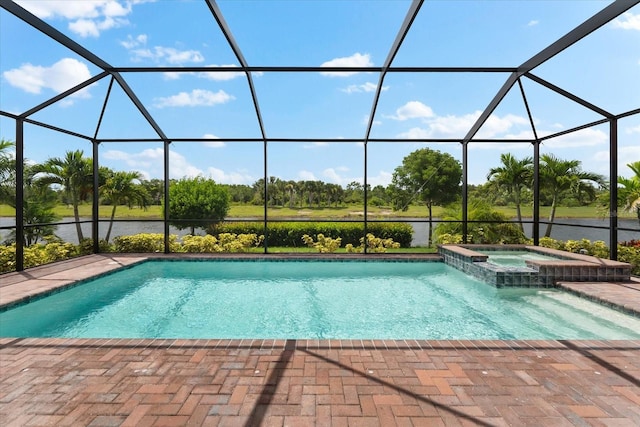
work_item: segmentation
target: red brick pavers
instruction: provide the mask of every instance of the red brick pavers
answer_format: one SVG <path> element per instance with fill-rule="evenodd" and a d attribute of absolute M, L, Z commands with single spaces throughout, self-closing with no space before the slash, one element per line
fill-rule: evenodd
<path fill-rule="evenodd" d="M 86 426 L 171 426 L 194 425 L 229 426 L 508 426 L 640 426 L 640 341 L 406 341 L 142 340 L 0 339 L 0 416 L 3 426 L 77 425 Z"/>

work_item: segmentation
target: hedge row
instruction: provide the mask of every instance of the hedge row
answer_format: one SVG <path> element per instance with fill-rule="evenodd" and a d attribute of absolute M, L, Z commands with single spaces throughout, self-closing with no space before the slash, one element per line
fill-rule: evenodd
<path fill-rule="evenodd" d="M 340 237 L 343 246 L 350 244 L 356 246 L 360 245 L 360 239 L 364 237 L 364 227 L 363 223 L 335 222 L 288 222 L 270 223 L 266 234 L 264 230 L 264 222 L 232 222 L 220 224 L 212 234 L 224 233 L 265 235 L 267 246 L 300 247 L 306 246 L 303 240 L 303 235 L 308 235 L 314 238 L 319 234 L 333 238 Z M 412 225 L 404 223 L 368 223 L 366 231 L 382 239 L 391 239 L 395 242 L 400 243 L 401 247 L 406 248 L 411 246 L 413 231 Z"/>

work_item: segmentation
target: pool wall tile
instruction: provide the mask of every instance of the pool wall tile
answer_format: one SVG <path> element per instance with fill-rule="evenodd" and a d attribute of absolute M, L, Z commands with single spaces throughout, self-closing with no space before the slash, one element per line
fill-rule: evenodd
<path fill-rule="evenodd" d="M 543 248 L 521 245 L 439 245 L 438 250 L 445 263 L 496 287 L 554 287 L 558 281 L 585 282 L 603 282 L 607 281 L 620 282 L 631 280 L 631 268 L 630 264 L 615 261 L 605 260 L 585 255 L 569 253 L 547 248 Z M 536 252 L 557 258 L 556 260 L 526 260 L 526 267 L 516 267 L 500 266 L 487 261 L 489 256 L 483 253 L 473 251 L 474 248 L 485 252 L 511 250 Z"/>

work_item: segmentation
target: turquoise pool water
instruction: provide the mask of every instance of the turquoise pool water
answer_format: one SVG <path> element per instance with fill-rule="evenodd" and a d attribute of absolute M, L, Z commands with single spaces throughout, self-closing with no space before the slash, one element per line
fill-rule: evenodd
<path fill-rule="evenodd" d="M 568 294 L 557 291 L 526 289 L 498 289 L 478 281 L 442 263 L 405 262 L 227 261 L 149 261 L 0 313 L 0 335 L 24 337 L 157 338 L 221 338 L 358 339 L 636 339 L 640 338 L 640 320 Z"/>
<path fill-rule="evenodd" d="M 509 267 L 526 267 L 526 260 L 559 260 L 557 258 L 534 252 L 521 250 L 508 250 L 504 251 L 477 251 L 489 257 L 487 261 L 500 266 Z"/>

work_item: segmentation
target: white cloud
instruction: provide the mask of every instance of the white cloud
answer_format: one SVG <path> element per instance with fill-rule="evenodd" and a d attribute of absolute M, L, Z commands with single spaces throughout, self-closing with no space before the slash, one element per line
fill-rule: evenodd
<path fill-rule="evenodd" d="M 370 54 L 364 54 L 356 53 L 348 57 L 341 57 L 332 59 L 321 64 L 321 67 L 368 67 L 373 66 L 371 59 Z M 346 77 L 358 74 L 357 72 L 320 72 L 321 75 L 333 77 Z"/>
<path fill-rule="evenodd" d="M 122 26 L 128 24 L 128 21 L 121 19 L 107 17 L 102 20 L 95 20 L 81 19 L 71 23 L 69 23 L 69 29 L 73 32 L 78 34 L 82 37 L 99 37 L 101 31 L 107 30 L 113 28 Z"/>
<path fill-rule="evenodd" d="M 220 148 L 225 146 L 225 143 L 222 141 L 203 141 L 202 144 L 209 147 L 214 148 Z M 203 135 L 203 138 L 210 139 L 219 139 L 219 137 L 215 135 L 211 134 L 207 134 Z"/>
<path fill-rule="evenodd" d="M 529 125 L 529 120 L 523 117 L 511 114 L 510 113 L 501 118 L 493 114 L 491 114 L 479 131 L 477 137 L 484 138 L 482 137 L 490 138 L 505 133 L 513 127 L 519 125 Z M 479 112 L 475 113 L 479 116 Z"/>
<path fill-rule="evenodd" d="M 204 171 L 189 163 L 184 156 L 170 149 L 169 153 L 170 175 L 170 179 L 179 179 L 187 177 L 205 176 L 214 180 L 218 183 L 233 184 L 251 184 L 257 179 L 244 170 L 229 172 L 211 166 Z M 163 174 L 163 165 L 164 153 L 163 148 L 156 148 L 154 149 L 146 149 L 140 152 L 132 153 L 116 150 L 108 150 L 102 156 L 103 159 L 118 162 L 123 162 L 128 169 L 138 171 L 147 179 L 153 177 L 162 178 Z"/>
<path fill-rule="evenodd" d="M 199 63 L 204 61 L 204 57 L 198 50 L 182 50 L 171 47 L 159 46 L 147 47 L 148 37 L 146 34 L 141 34 L 135 37 L 128 35 L 126 40 L 120 42 L 120 45 L 129 51 L 132 62 L 140 62 L 145 60 L 172 65 L 179 65 L 187 63 Z M 165 76 L 170 79 L 175 79 L 179 78 L 179 73 L 165 73 Z"/>
<path fill-rule="evenodd" d="M 41 19 L 64 19 L 69 21 L 68 29 L 82 37 L 98 37 L 101 31 L 130 24 L 125 17 L 131 13 L 133 4 L 140 3 L 139 1 L 98 0 L 86 1 L 49 0 L 45 1 L 19 0 L 17 3 Z"/>
<path fill-rule="evenodd" d="M 378 185 L 387 186 L 391 183 L 392 179 L 392 173 L 380 170 L 377 175 L 373 176 L 372 175 L 368 176 L 368 183 L 372 188 Z"/>
<path fill-rule="evenodd" d="M 323 181 L 340 185 L 344 187 L 351 182 L 355 181 L 362 182 L 362 177 L 357 177 L 349 176 L 348 173 L 351 170 L 345 166 L 339 166 L 334 168 L 327 168 L 322 171 Z"/>
<path fill-rule="evenodd" d="M 395 120 L 404 121 L 409 119 L 420 118 L 425 119 L 430 118 L 434 116 L 432 109 L 428 106 L 418 101 L 409 101 L 404 105 L 396 110 L 396 115 L 384 116 Z"/>
<path fill-rule="evenodd" d="M 535 26 L 539 24 L 539 21 L 537 20 L 532 20 L 528 22 L 527 26 L 530 27 Z"/>
<path fill-rule="evenodd" d="M 313 181 L 317 180 L 317 179 L 313 173 L 309 171 L 305 170 L 302 170 L 298 172 L 298 178 L 299 180 L 308 181 Z"/>
<path fill-rule="evenodd" d="M 638 125 L 638 126 L 626 128 L 625 131 L 628 134 L 640 133 L 640 125 Z"/>
<path fill-rule="evenodd" d="M 132 54 L 132 61 L 137 62 L 147 59 L 155 62 L 166 63 L 173 65 L 178 65 L 188 63 L 198 63 L 204 61 L 204 56 L 199 51 L 193 50 L 179 50 L 171 47 L 155 46 L 151 48 L 130 49 L 130 53 Z"/>
<path fill-rule="evenodd" d="M 192 72 L 167 72 L 163 73 L 164 77 L 169 80 L 176 80 L 180 78 L 184 75 L 195 75 L 196 77 L 216 81 L 228 81 L 240 77 L 244 77 L 245 73 L 241 71 L 208 71 L 206 72 L 200 72 L 196 73 Z M 217 67 L 234 67 L 238 68 L 238 66 L 233 64 L 227 65 L 220 65 L 212 64 L 205 67 L 214 69 Z M 265 73 L 261 72 L 253 72 L 250 74 L 254 77 L 260 77 Z"/>
<path fill-rule="evenodd" d="M 370 92 L 374 92 L 377 88 L 377 84 L 371 82 L 367 82 L 360 85 L 350 85 L 347 87 L 340 90 L 349 94 L 353 93 Z M 389 86 L 383 86 L 381 91 L 385 91 L 389 89 Z"/>
<path fill-rule="evenodd" d="M 231 80 L 236 78 L 245 76 L 244 72 L 239 71 L 237 72 L 204 72 L 198 73 L 198 77 L 216 81 L 224 81 Z M 222 67 L 239 67 L 235 64 L 225 65 L 217 65 L 214 64 L 206 66 L 211 68 Z M 257 74 L 262 75 L 262 72 Z"/>
<path fill-rule="evenodd" d="M 363 184 L 364 180 L 362 176 L 351 176 L 347 173 L 351 170 L 348 167 L 340 166 L 335 168 L 327 168 L 322 171 L 322 180 L 325 182 L 337 184 L 343 187 L 354 181 Z M 390 184 L 392 179 L 392 173 L 380 170 L 377 175 L 369 175 L 366 183 L 372 187 L 379 185 L 386 186 Z"/>
<path fill-rule="evenodd" d="M 504 135 L 505 140 L 506 139 L 514 139 L 533 140 L 534 138 L 533 130 L 529 129 L 524 129 L 519 132 L 515 133 L 508 133 Z M 538 137 L 543 136 L 540 132 L 539 130 L 538 133 Z"/>
<path fill-rule="evenodd" d="M 636 30 L 640 31 L 640 14 L 636 15 L 630 12 L 627 12 L 622 15 L 622 18 L 615 19 L 612 24 L 613 28 L 628 30 Z"/>
<path fill-rule="evenodd" d="M 146 45 L 148 38 L 149 37 L 145 34 L 141 34 L 133 38 L 131 35 L 127 35 L 127 40 L 123 41 L 120 42 L 121 45 L 127 49 L 132 49 L 139 46 L 144 45 Z"/>
<path fill-rule="evenodd" d="M 469 149 L 492 150 L 496 150 L 500 152 L 510 152 L 522 150 L 531 152 L 533 146 L 529 143 L 502 143 L 504 142 L 496 143 L 469 143 Z"/>
<path fill-rule="evenodd" d="M 183 107 L 206 106 L 211 106 L 219 104 L 223 104 L 235 99 L 235 97 L 226 93 L 222 90 L 216 92 L 200 89 L 193 89 L 190 93 L 184 92 L 180 92 L 179 94 L 167 97 L 159 97 L 154 99 L 154 104 L 157 108 L 172 107 Z"/>
<path fill-rule="evenodd" d="M 184 156 L 175 152 L 171 151 L 169 153 L 169 171 L 170 178 L 174 179 L 178 179 L 187 177 L 191 178 L 203 175 L 203 171 L 200 169 L 190 164 Z M 163 149 L 157 149 L 161 151 Z"/>
<path fill-rule="evenodd" d="M 581 130 L 544 141 L 543 145 L 548 148 L 580 148 L 596 146 L 607 143 L 609 140 L 608 134 L 600 130 L 589 128 Z"/>
<path fill-rule="evenodd" d="M 420 127 L 414 127 L 405 132 L 399 134 L 397 137 L 411 139 L 454 138 L 461 138 L 465 136 L 480 116 L 480 111 L 460 116 L 453 115 L 439 116 L 433 112 L 431 108 L 418 101 L 412 101 L 397 109 L 395 115 L 386 117 L 401 121 L 418 118 L 427 125 L 426 128 Z M 519 126 L 529 126 L 529 120 L 520 116 L 508 114 L 502 117 L 491 114 L 474 138 L 494 138 L 500 135 L 508 137 L 505 133 Z M 518 130 L 521 134 L 523 131 Z"/>
<path fill-rule="evenodd" d="M 634 175 L 633 171 L 626 165 L 640 159 L 640 145 L 634 146 L 623 146 L 618 148 L 618 175 L 621 176 L 630 177 Z M 598 169 L 601 174 L 608 175 L 609 167 L 609 150 L 602 150 L 604 151 L 599 151 L 594 154 L 593 158 L 596 163 L 600 165 Z"/>
<path fill-rule="evenodd" d="M 72 58 L 64 58 L 49 67 L 29 64 L 23 64 L 18 68 L 10 70 L 4 72 L 3 75 L 12 86 L 19 88 L 29 93 L 37 94 L 41 93 L 43 89 L 50 89 L 57 93 L 60 93 L 89 79 L 91 74 L 86 64 Z M 90 98 L 88 87 L 72 95 L 73 98 Z M 67 104 L 73 101 L 68 99 Z"/>
<path fill-rule="evenodd" d="M 255 182 L 257 179 L 244 171 L 232 172 L 226 172 L 220 169 L 212 167 L 208 167 L 207 172 L 208 176 L 212 179 L 217 183 L 232 184 L 242 184 L 249 185 Z"/>
<path fill-rule="evenodd" d="M 370 116 L 369 114 L 368 114 L 364 116 L 363 119 L 362 123 L 365 125 L 368 125 Z M 382 121 L 378 120 L 374 120 L 373 123 L 373 125 L 381 125 L 382 123 Z"/>
<path fill-rule="evenodd" d="M 342 184 L 344 180 L 340 175 L 336 169 L 332 168 L 328 168 L 323 171 L 322 175 L 325 179 L 326 177 L 326 182 L 338 184 Z"/>
<path fill-rule="evenodd" d="M 325 147 L 329 145 L 329 143 L 325 142 L 314 142 L 312 143 L 303 145 L 303 148 L 312 149 L 320 147 Z"/>
<path fill-rule="evenodd" d="M 135 170 L 141 173 L 144 179 L 149 179 L 152 177 L 162 176 L 163 154 L 163 148 L 158 148 L 156 149 L 146 149 L 139 153 L 129 153 L 117 150 L 109 150 L 102 154 L 102 158 L 105 160 L 110 160 L 116 162 L 124 162 L 128 170 Z"/>
<path fill-rule="evenodd" d="M 431 134 L 430 134 L 429 130 L 418 127 L 414 127 L 406 131 L 401 133 L 397 135 L 398 138 L 413 139 L 427 139 L 431 138 Z"/>

